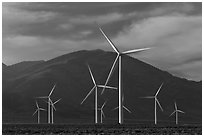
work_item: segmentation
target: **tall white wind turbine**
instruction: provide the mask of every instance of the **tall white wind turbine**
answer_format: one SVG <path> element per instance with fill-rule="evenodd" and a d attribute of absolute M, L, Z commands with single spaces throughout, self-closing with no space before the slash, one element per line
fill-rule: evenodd
<path fill-rule="evenodd" d="M 39 107 L 38 103 L 37 102 L 36 100 L 36 105 L 37 109 L 36 110 L 33 114 L 33 117 L 37 112 L 38 117 L 37 115 L 37 121 L 39 125 L 40 122 L 40 111 L 42 110 L 43 111 L 47 111 L 44 109 Z"/>
<path fill-rule="evenodd" d="M 174 103 L 175 109 L 170 116 L 171 116 L 175 113 L 176 120 L 176 124 L 178 124 L 178 113 L 186 113 L 180 110 L 178 110 L 176 102 Z"/>
<path fill-rule="evenodd" d="M 159 102 L 157 98 L 157 96 L 161 89 L 163 85 L 163 83 L 162 83 L 159 88 L 155 95 L 154 96 L 150 96 L 142 97 L 143 98 L 154 99 L 155 101 L 154 105 L 155 103 L 155 126 L 157 123 L 157 103 L 162 111 L 163 111 L 163 108 L 162 108 L 160 103 Z"/>
<path fill-rule="evenodd" d="M 81 103 L 82 105 L 83 103 L 89 96 L 94 90 L 95 88 L 95 123 L 98 123 L 98 113 L 97 110 L 98 112 L 98 107 L 97 102 L 98 104 L 97 98 L 98 92 L 98 88 L 104 88 L 113 89 L 117 89 L 117 88 L 109 86 L 99 85 L 97 84 L 95 80 L 92 72 L 89 66 L 90 65 L 87 65 L 89 70 L 89 72 L 91 76 L 94 86 L 93 87 L 83 100 Z"/>
<path fill-rule="evenodd" d="M 52 94 L 56 86 L 56 84 L 55 84 L 50 92 L 48 96 L 36 97 L 39 98 L 44 98 L 48 99 L 47 103 L 48 101 L 48 123 L 50 123 L 50 104 L 51 106 L 50 102 L 51 98 L 50 97 Z"/>
<path fill-rule="evenodd" d="M 100 26 L 99 28 L 100 30 L 103 35 L 106 39 L 113 49 L 117 54 L 117 55 L 110 71 L 107 79 L 105 83 L 105 87 L 106 86 L 112 73 L 117 61 L 119 60 L 119 85 L 118 83 L 119 87 L 119 97 L 118 95 L 119 99 L 119 124 L 122 124 L 123 122 L 123 112 L 122 105 L 123 107 L 122 100 L 122 93 L 123 95 L 122 90 L 121 80 L 122 78 L 122 56 L 125 55 L 129 55 L 129 54 L 141 52 L 147 50 L 151 48 L 143 48 L 130 50 L 128 51 L 120 52 L 113 43 L 104 32 Z M 102 92 L 103 94 L 103 91 L 106 89 L 103 89 Z"/>
<path fill-rule="evenodd" d="M 101 112 L 101 123 L 103 123 L 103 116 L 105 119 L 105 115 L 103 109 L 105 106 L 107 101 L 105 102 L 104 103 L 101 108 L 97 109 Z"/>

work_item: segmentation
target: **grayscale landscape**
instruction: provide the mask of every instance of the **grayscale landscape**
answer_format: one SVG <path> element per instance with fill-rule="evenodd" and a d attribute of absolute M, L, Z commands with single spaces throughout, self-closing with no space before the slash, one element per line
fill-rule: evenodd
<path fill-rule="evenodd" d="M 121 134 L 126 135 L 202 135 L 202 130 L 202 9 L 202 3 L 197 2 L 163 3 L 148 2 L 144 3 L 139 2 L 83 3 L 51 3 L 47 2 L 39 3 L 17 3 L 3 2 L 2 7 L 2 31 L 2 135 L 21 135 L 28 134 L 49 135 L 53 134 L 66 135 L 117 135 Z"/>

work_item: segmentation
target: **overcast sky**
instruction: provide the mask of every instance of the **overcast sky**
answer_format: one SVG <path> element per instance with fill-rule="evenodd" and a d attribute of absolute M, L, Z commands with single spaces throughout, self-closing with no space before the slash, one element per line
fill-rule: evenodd
<path fill-rule="evenodd" d="M 148 51 L 135 55 L 131 55 L 154 66 L 167 71 L 177 76 L 193 80 L 201 80 L 202 78 L 201 71 L 202 73 L 202 3 L 140 3 L 136 2 L 134 3 L 3 3 L 2 18 L 3 22 L 2 29 L 3 33 L 2 44 L 2 58 L 4 63 L 8 65 L 23 61 L 40 60 L 47 60 L 71 52 L 85 49 L 89 50 L 94 49 L 101 49 L 109 51 L 113 51 L 113 50 L 104 38 L 97 27 L 96 22 L 101 25 L 104 30 L 121 52 L 122 51 L 144 47 L 156 47 Z"/>

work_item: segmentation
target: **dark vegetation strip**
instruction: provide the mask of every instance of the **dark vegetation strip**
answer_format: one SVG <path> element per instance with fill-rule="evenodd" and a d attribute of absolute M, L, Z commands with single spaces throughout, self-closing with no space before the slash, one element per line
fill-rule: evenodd
<path fill-rule="evenodd" d="M 18 135 L 29 134 L 58 134 L 75 134 L 79 135 L 84 134 L 86 135 L 91 134 L 104 134 L 108 135 L 113 134 L 117 135 L 118 134 L 130 135 L 130 134 L 134 135 L 139 134 L 145 135 L 146 134 L 165 134 L 172 135 L 170 134 L 195 135 L 193 134 L 201 135 L 202 133 L 202 126 L 200 125 L 188 125 L 182 126 L 184 125 L 176 126 L 165 126 L 145 125 L 136 125 L 132 124 L 128 125 L 103 125 L 83 124 L 72 125 L 62 124 L 51 125 L 43 124 L 38 125 L 36 124 L 3 124 L 2 127 L 2 134 L 12 135 L 14 134 Z"/>

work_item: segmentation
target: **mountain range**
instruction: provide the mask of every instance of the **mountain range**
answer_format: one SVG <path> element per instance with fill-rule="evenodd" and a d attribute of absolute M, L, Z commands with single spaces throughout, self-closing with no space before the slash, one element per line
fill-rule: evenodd
<path fill-rule="evenodd" d="M 36 97 L 49 95 L 48 94 L 56 82 L 56 88 L 51 97 L 53 101 L 61 98 L 61 101 L 56 104 L 56 112 L 54 112 L 54 119 L 56 123 L 94 123 L 94 93 L 81 105 L 80 103 L 93 86 L 93 85 L 87 66 L 88 63 L 98 84 L 104 84 L 116 55 L 115 53 L 101 50 L 83 50 L 63 55 L 47 61 L 27 61 L 8 66 L 2 63 L 2 119 L 3 123 L 32 123 L 36 122 L 36 116 L 31 116 L 35 110 L 35 101 L 37 100 L 39 104 L 42 108 L 46 108 L 47 104 L 41 99 L 37 99 Z M 124 105 L 131 110 L 132 114 L 124 111 L 124 119 L 126 123 L 138 123 L 149 122 L 153 123 L 154 119 L 154 100 L 140 98 L 146 96 L 153 96 L 156 92 L 161 84 L 164 83 L 163 87 L 158 95 L 158 98 L 165 112 L 162 112 L 158 107 L 158 123 L 173 123 L 175 118 L 176 117 L 168 117 L 174 110 L 174 103 L 176 100 L 179 109 L 185 112 L 185 114 L 179 114 L 179 121 L 186 124 L 193 123 L 202 123 L 202 82 L 190 81 L 186 79 L 177 77 L 165 71 L 159 69 L 151 65 L 129 56 L 125 55 L 122 60 L 122 87 L 124 94 Z M 105 117 L 104 120 L 105 123 L 117 123 L 118 111 L 112 109 L 118 106 L 118 90 L 106 90 L 103 95 L 100 94 L 101 90 L 99 90 L 99 107 L 107 100 L 107 104 L 104 108 Z M 108 85 L 118 87 L 118 68 L 116 67 Z M 44 124 L 46 121 L 46 112 L 42 112 L 41 119 Z"/>

